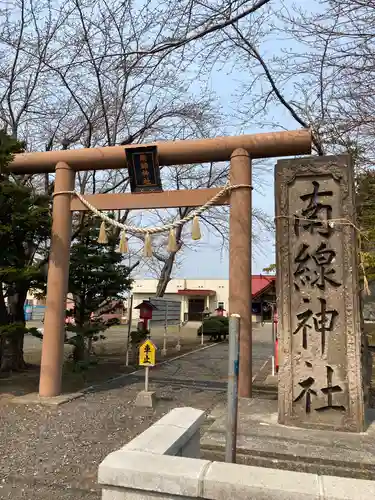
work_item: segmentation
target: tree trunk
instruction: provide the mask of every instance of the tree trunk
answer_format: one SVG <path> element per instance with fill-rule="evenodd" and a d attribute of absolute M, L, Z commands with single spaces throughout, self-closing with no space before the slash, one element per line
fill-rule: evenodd
<path fill-rule="evenodd" d="M 88 361 L 89 357 L 89 352 L 88 348 L 87 343 L 83 334 L 81 335 L 76 331 L 76 344 L 74 345 L 73 354 L 72 353 L 74 363 Z M 74 295 L 74 299 L 75 309 L 74 313 L 75 325 L 83 330 L 84 328 L 86 318 L 85 317 L 86 306 L 85 305 L 85 295 Z"/>
<path fill-rule="evenodd" d="M 87 353 L 87 355 L 89 358 L 92 353 L 93 355 L 93 338 L 91 337 L 89 337 L 88 340 Z"/>
<path fill-rule="evenodd" d="M 171 279 L 171 274 L 175 260 L 176 253 L 172 252 L 168 257 L 163 266 L 158 282 L 156 293 L 156 297 L 163 297 L 165 293 L 168 284 Z"/>
<path fill-rule="evenodd" d="M 165 293 L 168 284 L 171 279 L 171 275 L 177 252 L 179 251 L 182 245 L 181 238 L 182 230 L 182 226 L 180 226 L 176 229 L 177 251 L 175 252 L 171 252 L 168 257 L 163 266 L 158 283 L 156 293 L 156 297 L 163 297 Z M 181 216 L 185 216 L 186 210 L 185 211 Z"/>
<path fill-rule="evenodd" d="M 23 358 L 23 334 L 13 334 L 10 336 L 5 336 L 3 339 L 3 354 L 1 359 L 0 372 L 5 372 L 20 371 L 26 369 L 26 364 Z"/>
<path fill-rule="evenodd" d="M 78 339 L 77 337 L 77 343 L 74 345 L 73 354 L 72 353 L 74 363 L 85 361 L 86 357 L 87 357 L 86 352 L 87 351 L 83 337 L 79 337 Z"/>
<path fill-rule="evenodd" d="M 4 337 L 2 343 L 2 352 L 0 368 L 0 372 L 19 371 L 26 369 L 27 365 L 24 360 L 23 345 L 24 347 L 24 330 L 20 328 L 21 331 Z M 8 317 L 8 324 L 20 324 L 23 328 L 25 326 L 24 305 L 27 296 L 28 284 L 23 287 L 20 287 L 15 294 L 9 297 L 8 302 L 8 308 L 9 312 Z"/>
<path fill-rule="evenodd" d="M 6 306 L 4 296 L 3 285 L 0 281 L 0 327 L 4 326 L 8 324 L 8 314 Z M 0 369 L 1 369 L 3 357 L 4 349 L 5 338 L 4 336 L 0 334 Z"/>
<path fill-rule="evenodd" d="M 72 355 L 74 363 L 83 362 L 89 362 L 92 349 L 92 339 L 87 339 L 82 335 L 77 335 L 77 342 L 74 346 Z"/>

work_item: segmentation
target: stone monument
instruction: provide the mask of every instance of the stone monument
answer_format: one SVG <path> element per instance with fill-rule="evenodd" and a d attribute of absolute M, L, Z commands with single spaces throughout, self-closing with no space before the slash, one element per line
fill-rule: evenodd
<path fill-rule="evenodd" d="M 368 364 L 365 337 L 362 332 L 358 272 L 357 232 L 356 228 L 353 172 L 350 157 L 346 156 L 314 157 L 278 161 L 275 172 L 276 196 L 279 365 L 278 384 L 263 386 L 260 377 L 253 384 L 260 392 L 253 398 L 239 398 L 236 462 L 244 464 L 353 478 L 371 479 L 375 478 L 375 419 L 374 410 L 366 408 L 366 392 L 371 368 Z M 224 460 L 227 423 L 226 409 L 217 407 L 213 413 L 213 422 L 201 440 L 202 457 L 209 460 Z M 265 372 L 272 367 L 265 365 Z"/>
<path fill-rule="evenodd" d="M 355 226 L 355 199 L 353 169 L 349 155 L 317 157 L 278 161 L 275 176 L 276 191 L 277 275 L 279 323 L 279 352 L 278 423 L 289 426 L 341 431 L 360 432 L 365 431 L 365 413 L 363 375 L 361 348 L 362 337 L 359 296 L 357 232 Z"/>

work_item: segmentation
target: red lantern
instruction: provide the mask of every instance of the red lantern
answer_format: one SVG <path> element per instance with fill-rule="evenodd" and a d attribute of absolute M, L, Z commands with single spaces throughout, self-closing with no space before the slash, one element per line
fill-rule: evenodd
<path fill-rule="evenodd" d="M 149 301 L 144 300 L 142 303 L 135 307 L 135 309 L 139 309 L 140 313 L 139 314 L 140 319 L 147 320 L 151 320 L 152 318 L 152 312 L 155 308 L 155 306 Z"/>
<path fill-rule="evenodd" d="M 148 319 L 148 320 L 152 319 L 152 308 L 145 304 L 141 304 L 140 311 L 140 319 Z"/>

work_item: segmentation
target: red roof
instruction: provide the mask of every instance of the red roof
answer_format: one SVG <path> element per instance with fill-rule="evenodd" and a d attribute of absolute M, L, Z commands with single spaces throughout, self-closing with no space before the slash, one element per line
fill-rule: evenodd
<path fill-rule="evenodd" d="M 253 298 L 257 296 L 261 293 L 265 291 L 268 287 L 276 281 L 276 276 L 268 275 L 252 275 L 252 296 Z"/>

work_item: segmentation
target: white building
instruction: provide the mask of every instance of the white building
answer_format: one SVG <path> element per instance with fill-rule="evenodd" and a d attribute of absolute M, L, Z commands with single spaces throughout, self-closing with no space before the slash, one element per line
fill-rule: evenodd
<path fill-rule="evenodd" d="M 207 308 L 212 313 L 220 306 L 227 310 L 229 309 L 229 279 L 172 279 L 168 284 L 164 298 L 172 300 L 177 300 L 181 301 L 181 321 L 200 321 L 202 318 L 202 312 Z M 271 310 L 268 303 L 274 303 L 276 299 L 275 276 L 265 275 L 253 275 L 251 279 L 252 295 L 252 307 L 253 321 L 259 321 L 263 318 L 267 320 L 271 319 Z M 158 280 L 154 279 L 136 279 L 133 284 L 132 293 L 133 291 L 133 320 L 139 319 L 139 310 L 134 308 L 143 301 L 155 296 Z"/>
<path fill-rule="evenodd" d="M 229 309 L 229 279 L 192 279 L 174 278 L 168 284 L 163 298 L 181 302 L 181 322 L 192 321 L 201 321 L 203 311 L 207 308 L 211 314 L 220 306 L 227 310 Z M 275 276 L 259 275 L 253 275 L 251 280 L 252 294 L 252 307 L 253 321 L 259 321 L 263 318 L 270 319 L 270 309 L 265 304 L 275 301 L 276 296 L 275 285 Z M 135 323 L 139 317 L 139 309 L 135 309 L 141 302 L 155 296 L 157 288 L 158 280 L 143 278 L 134 280 L 132 289 L 133 305 L 132 319 Z M 32 316 L 34 320 L 42 320 L 45 312 L 45 300 L 38 300 L 28 293 L 27 305 L 32 305 Z M 127 321 L 128 317 L 128 300 L 125 300 L 123 310 L 116 312 L 115 316 Z M 66 308 L 70 308 L 69 299 Z"/>
<path fill-rule="evenodd" d="M 212 313 L 220 304 L 224 309 L 228 309 L 229 287 L 229 281 L 225 279 L 173 279 L 168 283 L 164 299 L 177 300 L 181 301 L 181 321 L 201 321 L 203 310 L 207 308 Z M 155 295 L 158 283 L 158 279 L 136 279 L 133 284 L 133 321 L 139 318 L 139 310 L 134 308 L 140 304 L 143 300 L 147 300 Z"/>

